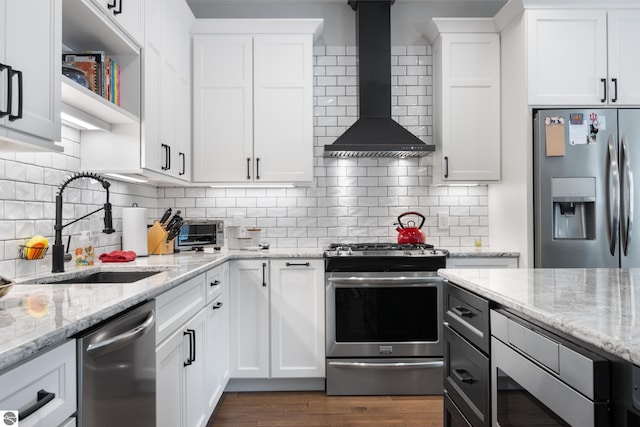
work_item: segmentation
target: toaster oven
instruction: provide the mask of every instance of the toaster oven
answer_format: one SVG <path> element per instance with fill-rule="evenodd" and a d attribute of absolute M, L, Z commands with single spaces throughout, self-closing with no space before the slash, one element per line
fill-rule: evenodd
<path fill-rule="evenodd" d="M 180 231 L 175 241 L 175 250 L 200 250 L 206 247 L 213 247 L 214 249 L 222 247 L 224 243 L 224 220 L 187 220 L 181 227 Z"/>

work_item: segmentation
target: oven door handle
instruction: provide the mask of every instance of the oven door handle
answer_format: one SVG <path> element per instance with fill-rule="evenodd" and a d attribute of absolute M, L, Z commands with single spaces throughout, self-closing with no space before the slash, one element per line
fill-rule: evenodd
<path fill-rule="evenodd" d="M 333 283 L 338 284 L 355 285 L 353 284 L 362 285 L 370 285 L 391 284 L 395 285 L 402 284 L 413 284 L 438 283 L 443 281 L 442 277 L 433 276 L 431 277 L 383 277 L 385 278 L 377 277 L 331 277 L 327 278 L 327 281 Z"/>
<path fill-rule="evenodd" d="M 333 361 L 328 363 L 330 366 L 335 367 L 369 369 L 407 369 L 420 368 L 429 369 L 440 368 L 444 366 L 444 361 L 418 362 L 383 362 L 379 363 L 361 362 L 343 362 Z"/>

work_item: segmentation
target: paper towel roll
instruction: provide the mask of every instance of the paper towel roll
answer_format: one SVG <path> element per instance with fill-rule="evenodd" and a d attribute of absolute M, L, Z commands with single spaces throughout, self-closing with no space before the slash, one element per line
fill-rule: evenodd
<path fill-rule="evenodd" d="M 122 208 L 122 221 L 123 225 L 122 244 L 122 251 L 134 251 L 137 256 L 148 256 L 147 235 L 147 209 L 138 207 L 129 207 L 127 208 Z"/>

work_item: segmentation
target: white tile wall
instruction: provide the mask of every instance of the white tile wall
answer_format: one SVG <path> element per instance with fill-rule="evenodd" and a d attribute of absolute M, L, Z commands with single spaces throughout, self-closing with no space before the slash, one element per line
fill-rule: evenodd
<path fill-rule="evenodd" d="M 258 226 L 264 229 L 263 235 L 275 247 L 323 247 L 334 241 L 394 241 L 397 234 L 394 223 L 401 212 L 416 210 L 426 216 L 425 229 L 428 243 L 452 249 L 471 249 L 476 238 L 481 237 L 485 246 L 489 244 L 487 186 L 431 187 L 432 160 L 429 156 L 418 159 L 336 159 L 323 157 L 323 145 L 331 143 L 357 119 L 357 55 L 354 46 L 316 46 L 314 50 L 315 179 L 313 186 L 306 188 L 157 188 L 109 179 L 116 233 L 110 236 L 97 232 L 102 229 L 102 213 L 98 213 L 66 228 L 63 233 L 65 245 L 68 234 L 72 235 L 71 249 L 80 232 L 95 231 L 96 254 L 121 248 L 121 208 L 135 203 L 149 209 L 149 220 L 159 217 L 163 209 L 170 206 L 181 210 L 186 218 L 222 218 L 229 222 L 242 221 L 245 226 Z M 18 260 L 18 247 L 35 234 L 43 234 L 53 243 L 53 228 L 55 212 L 55 195 L 60 184 L 80 167 L 80 133 L 75 129 L 64 127 L 61 143 L 65 153 L 0 153 L 0 274 L 11 278 L 51 270 L 50 254 L 42 261 Z M 392 114 L 396 120 L 425 142 L 432 143 L 432 107 L 431 46 L 393 46 L 392 51 Z M 100 184 L 78 179 L 65 190 L 64 218 L 66 223 L 102 206 L 105 194 Z M 449 226 L 443 229 L 437 227 L 437 213 L 448 215 Z"/>
<path fill-rule="evenodd" d="M 394 224 L 398 215 L 406 211 L 420 211 L 426 218 L 424 229 L 427 235 L 427 242 L 436 246 L 463 250 L 473 248 L 475 239 L 481 236 L 484 246 L 489 245 L 487 186 L 457 187 L 431 187 L 432 160 L 430 156 L 417 159 L 336 159 L 323 157 L 323 145 L 332 143 L 358 118 L 357 62 L 356 49 L 352 46 L 315 46 L 314 51 L 314 86 L 315 178 L 313 187 L 280 189 L 264 188 L 159 188 L 158 193 L 158 210 L 170 206 L 181 209 L 186 218 L 217 218 L 263 228 L 263 236 L 275 247 L 323 247 L 335 241 L 395 241 L 397 234 Z M 426 46 L 392 46 L 392 117 L 425 142 L 433 144 L 431 48 Z M 437 227 L 437 213 L 448 215 L 449 226 L 442 230 Z"/>
<path fill-rule="evenodd" d="M 45 273 L 51 271 L 51 254 L 38 261 L 19 259 L 19 247 L 35 234 L 41 234 L 48 238 L 51 246 L 54 239 L 55 197 L 59 186 L 67 178 L 79 171 L 80 133 L 75 129 L 63 127 L 61 144 L 64 148 L 64 153 L 0 153 L 0 275 L 11 278 L 36 273 Z M 154 187 L 126 183 L 106 177 L 111 182 L 110 199 L 113 206 L 114 227 L 117 233 L 106 235 L 99 232 L 103 229 L 102 210 L 86 219 L 70 225 L 63 230 L 63 241 L 66 246 L 68 236 L 72 235 L 70 252 L 72 252 L 77 238 L 81 233 L 94 232 L 93 240 L 97 254 L 121 248 L 122 207 L 131 206 L 134 202 L 143 207 L 148 207 L 150 215 L 156 215 L 158 189 Z M 63 225 L 102 206 L 106 199 L 106 193 L 100 184 L 91 180 L 80 179 L 71 183 L 64 191 Z"/>

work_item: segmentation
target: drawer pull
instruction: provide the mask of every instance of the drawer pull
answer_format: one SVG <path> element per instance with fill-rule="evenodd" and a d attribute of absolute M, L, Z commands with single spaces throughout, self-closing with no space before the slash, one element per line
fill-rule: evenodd
<path fill-rule="evenodd" d="M 219 309 L 223 306 L 223 303 L 221 302 L 217 302 L 216 304 L 212 306 L 213 311 L 214 310 Z"/>
<path fill-rule="evenodd" d="M 461 382 L 471 384 L 477 380 L 471 376 L 465 369 L 460 368 L 458 369 L 454 369 L 452 372 L 455 377 Z"/>
<path fill-rule="evenodd" d="M 302 266 L 309 267 L 310 265 L 310 263 L 309 262 L 301 263 L 294 263 L 286 262 L 286 264 L 284 264 L 288 267 L 297 266 Z"/>
<path fill-rule="evenodd" d="M 44 391 L 46 390 L 40 390 L 37 394 L 37 402 L 25 410 L 19 411 L 19 415 L 18 420 L 21 421 L 25 419 L 43 407 L 55 398 L 55 393 Z"/>
<path fill-rule="evenodd" d="M 451 310 L 456 314 L 461 317 L 466 317 L 470 318 L 474 316 L 473 312 L 470 310 L 466 308 L 461 306 L 456 306 L 458 307 L 452 307 Z"/>
<path fill-rule="evenodd" d="M 214 282 L 210 282 L 210 286 L 212 287 L 217 286 L 221 284 L 221 282 L 217 280 L 212 281 Z"/>

